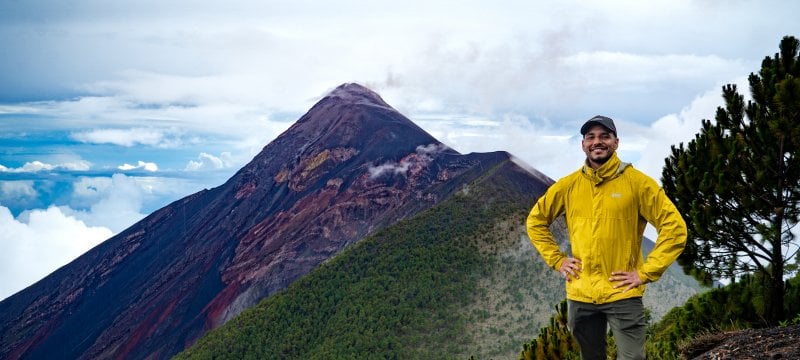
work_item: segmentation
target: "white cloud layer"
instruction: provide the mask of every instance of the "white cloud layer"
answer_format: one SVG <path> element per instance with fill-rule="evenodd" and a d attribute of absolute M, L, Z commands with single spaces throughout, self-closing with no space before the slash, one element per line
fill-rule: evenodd
<path fill-rule="evenodd" d="M 432 144 L 416 147 L 415 153 L 407 155 L 398 162 L 390 161 L 377 165 L 369 166 L 368 171 L 372 180 L 386 174 L 406 176 L 408 171 L 415 168 L 420 169 L 424 167 L 433 160 L 432 155 L 448 149 L 446 145 Z"/>
<path fill-rule="evenodd" d="M 144 197 L 150 190 L 138 182 L 136 178 L 126 176 L 122 174 L 115 174 L 110 178 L 102 177 L 88 178 L 82 178 L 74 184 L 73 196 L 91 204 L 88 210 L 74 210 L 65 206 L 60 207 L 64 213 L 73 216 L 91 226 L 102 226 L 110 228 L 116 234 L 146 216 L 141 211 Z"/>
<path fill-rule="evenodd" d="M 155 162 L 150 162 L 138 161 L 138 165 L 133 165 L 125 163 L 125 164 L 118 166 L 118 170 L 126 171 L 142 169 L 147 171 L 154 172 L 158 171 L 158 166 Z"/>
<path fill-rule="evenodd" d="M 37 191 L 33 188 L 34 182 L 30 180 L 19 180 L 17 181 L 0 181 L 0 198 L 4 199 L 15 198 L 19 198 L 23 199 L 34 198 L 37 196 Z"/>
<path fill-rule="evenodd" d="M 0 300 L 30 285 L 69 262 L 112 235 L 111 230 L 103 227 L 91 227 L 74 217 L 65 215 L 58 207 L 51 207 L 45 210 L 35 210 L 26 214 L 27 220 L 16 219 L 6 207 L 0 206 L 0 240 Z"/>
<path fill-rule="evenodd" d="M 163 130 L 140 128 L 132 128 L 128 129 L 99 129 L 73 133 L 72 138 L 81 142 L 99 144 L 112 144 L 127 147 L 131 147 L 137 145 L 141 145 L 165 147 L 172 147 L 176 146 L 176 140 L 170 140 Z"/>
<path fill-rule="evenodd" d="M 76 210 L 68 206 L 51 206 L 46 209 L 26 210 L 15 218 L 7 207 L 0 205 L 0 250 L 0 299 L 4 298 L 42 278 L 59 267 L 71 261 L 89 249 L 145 217 L 141 211 L 144 197 L 153 191 L 153 182 L 146 178 L 141 179 L 116 174 L 111 177 L 83 177 L 74 183 L 73 201 L 78 205 L 89 207 L 85 210 Z M 21 196 L 35 196 L 36 192 L 31 181 L 6 181 L 0 183 L 0 193 Z"/>
<path fill-rule="evenodd" d="M 87 161 L 83 160 L 58 164 L 55 165 L 36 160 L 37 161 L 27 162 L 22 166 L 17 168 L 9 168 L 0 164 L 0 172 L 17 173 L 34 173 L 42 171 L 64 170 L 73 171 L 85 171 L 91 169 L 91 163 Z"/>
<path fill-rule="evenodd" d="M 220 169 L 232 167 L 232 159 L 230 151 L 221 153 L 219 157 L 203 152 L 198 156 L 197 161 L 191 159 L 184 170 L 195 171 L 206 169 Z"/>

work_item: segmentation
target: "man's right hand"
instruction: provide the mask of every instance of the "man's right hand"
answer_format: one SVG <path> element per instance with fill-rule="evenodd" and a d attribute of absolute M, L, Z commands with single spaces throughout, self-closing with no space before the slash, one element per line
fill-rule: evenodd
<path fill-rule="evenodd" d="M 581 271 L 582 264 L 580 260 L 572 257 L 567 257 L 562 263 L 560 267 L 559 271 L 565 278 L 568 282 L 572 280 L 572 278 L 578 279 Z"/>

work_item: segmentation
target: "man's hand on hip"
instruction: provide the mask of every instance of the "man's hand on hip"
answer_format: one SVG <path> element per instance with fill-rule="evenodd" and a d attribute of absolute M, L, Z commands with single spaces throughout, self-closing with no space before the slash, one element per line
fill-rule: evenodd
<path fill-rule="evenodd" d="M 621 287 L 626 286 L 628 287 L 622 291 L 626 292 L 643 284 L 639 276 L 637 271 L 626 272 L 622 271 L 615 271 L 611 273 L 612 276 L 608 279 L 612 282 L 620 282 L 614 286 L 615 289 Z"/>
<path fill-rule="evenodd" d="M 582 264 L 580 260 L 575 258 L 567 257 L 562 263 L 560 267 L 559 271 L 565 278 L 568 282 L 572 280 L 572 278 L 578 279 L 581 271 Z"/>

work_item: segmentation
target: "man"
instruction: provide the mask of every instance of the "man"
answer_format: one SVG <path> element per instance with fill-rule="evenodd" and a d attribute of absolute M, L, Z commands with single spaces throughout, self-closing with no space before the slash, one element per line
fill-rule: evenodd
<path fill-rule="evenodd" d="M 618 158 L 616 152 L 619 142 L 615 125 L 612 119 L 602 116 L 594 116 L 581 127 L 582 147 L 587 159 L 580 169 L 556 182 L 534 205 L 527 219 L 527 229 L 531 241 L 550 267 L 560 272 L 566 279 L 569 328 L 580 346 L 582 359 L 606 359 L 606 326 L 612 329 L 618 351 L 618 359 L 645 359 L 644 347 L 646 327 L 642 299 L 645 288 L 644 284 L 657 280 L 683 250 L 687 232 L 685 222 L 673 204 L 654 180 Z M 561 252 L 550 231 L 550 225 L 561 215 L 565 215 L 571 246 L 571 255 Z M 648 221 L 658 230 L 658 236 L 655 247 L 644 262 L 641 249 L 643 234 Z"/>

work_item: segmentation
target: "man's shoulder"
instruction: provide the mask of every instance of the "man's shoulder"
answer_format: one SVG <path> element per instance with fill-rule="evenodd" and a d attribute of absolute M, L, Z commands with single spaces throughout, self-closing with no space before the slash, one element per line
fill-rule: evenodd
<path fill-rule="evenodd" d="M 580 168 L 562 177 L 555 182 L 558 183 L 571 182 L 573 181 L 577 178 L 581 177 L 583 173 L 583 170 L 584 169 Z"/>
<path fill-rule="evenodd" d="M 622 173 L 620 177 L 627 177 L 631 183 L 639 184 L 637 186 L 644 186 L 651 187 L 655 189 L 660 188 L 660 185 L 652 177 L 637 169 L 629 163 Z"/>
<path fill-rule="evenodd" d="M 552 186 L 558 188 L 568 187 L 575 183 L 579 179 L 583 178 L 582 168 L 580 168 L 558 179 Z"/>
<path fill-rule="evenodd" d="M 622 173 L 623 176 L 627 176 L 643 180 L 655 181 L 652 177 L 639 170 L 636 168 L 631 164 L 627 164 L 624 170 Z"/>

